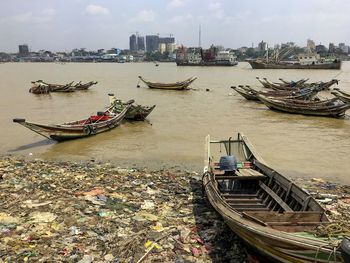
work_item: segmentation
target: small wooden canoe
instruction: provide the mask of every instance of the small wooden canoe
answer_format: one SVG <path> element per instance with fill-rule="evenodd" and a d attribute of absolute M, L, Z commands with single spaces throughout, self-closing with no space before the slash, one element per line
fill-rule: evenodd
<path fill-rule="evenodd" d="M 149 106 L 144 106 L 136 104 L 132 104 L 125 116 L 125 119 L 136 121 L 144 121 L 148 116 L 154 109 L 157 105 Z M 109 96 L 110 103 L 110 107 L 112 107 L 114 113 L 119 113 L 123 111 L 123 110 L 128 104 L 119 99 L 118 99 L 113 95 L 115 94 L 110 93 Z"/>
<path fill-rule="evenodd" d="M 131 105 L 134 101 L 133 100 L 128 102 L 124 109 L 118 114 L 113 113 L 111 108 L 103 112 L 98 112 L 97 115 L 91 116 L 89 118 L 76 121 L 59 124 L 40 124 L 36 123 L 28 122 L 24 119 L 19 118 L 13 119 L 13 122 L 17 123 L 49 139 L 57 141 L 62 141 L 86 137 L 98 134 L 103 132 L 108 131 L 118 126 L 125 116 Z"/>
<path fill-rule="evenodd" d="M 236 234 L 251 248 L 270 259 L 268 262 L 314 262 L 318 263 L 325 262 L 348 262 L 343 260 L 339 245 L 343 238 L 341 233 L 331 241 L 314 235 L 314 228 L 330 224 L 325 211 L 312 196 L 279 173 L 268 166 L 249 141 L 243 134 L 238 134 L 236 139 L 214 141 L 207 135 L 206 142 L 205 159 L 203 179 L 203 188 L 209 201 L 214 208 L 222 217 L 232 230 Z M 231 157 L 233 165 L 231 166 L 219 161 L 226 157 Z M 343 246 L 348 246 L 349 242 L 345 242 Z"/>
<path fill-rule="evenodd" d="M 149 88 L 155 89 L 159 89 L 178 90 L 183 90 L 188 89 L 188 86 L 197 79 L 196 77 L 192 77 L 187 79 L 186 80 L 173 83 L 162 83 L 150 81 L 145 79 L 141 76 L 139 76 L 139 79 L 145 83 Z"/>

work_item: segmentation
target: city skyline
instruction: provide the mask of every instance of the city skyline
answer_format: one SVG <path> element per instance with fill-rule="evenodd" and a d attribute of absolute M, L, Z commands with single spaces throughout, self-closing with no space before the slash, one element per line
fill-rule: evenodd
<path fill-rule="evenodd" d="M 2 40 L 0 44 L 0 52 L 17 52 L 20 44 L 27 43 L 31 50 L 45 49 L 55 51 L 71 50 L 78 47 L 83 47 L 89 50 L 106 49 L 113 47 L 129 49 L 129 36 L 138 31 L 143 35 L 159 35 L 164 37 L 172 35 L 176 38 L 176 43 L 188 46 L 198 46 L 198 31 L 201 24 L 201 41 L 203 47 L 209 47 L 211 44 L 234 48 L 255 46 L 262 40 L 271 45 L 292 41 L 301 46 L 306 46 L 306 39 L 313 39 L 316 45 L 320 43 L 328 47 L 329 42 L 350 44 L 350 17 L 346 16 L 350 9 L 350 2 L 343 0 L 311 0 L 307 1 L 296 0 L 283 6 L 278 0 L 236 2 L 227 0 L 218 1 L 204 0 L 179 0 L 157 1 L 153 0 L 143 3 L 133 0 L 126 3 L 119 1 L 104 0 L 94 1 L 77 0 L 65 1 L 44 0 L 30 1 L 17 0 L 9 1 L 5 0 L 0 2 L 0 33 Z"/>

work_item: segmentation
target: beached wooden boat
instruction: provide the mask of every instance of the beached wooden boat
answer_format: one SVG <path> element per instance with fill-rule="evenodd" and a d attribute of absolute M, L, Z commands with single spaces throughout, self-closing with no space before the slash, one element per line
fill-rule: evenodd
<path fill-rule="evenodd" d="M 312 196 L 279 173 L 268 166 L 249 141 L 242 133 L 235 139 L 212 141 L 208 135 L 206 139 L 205 161 L 203 179 L 203 188 L 209 201 L 214 208 L 222 217 L 232 230 L 236 234 L 246 243 L 249 248 L 270 259 L 263 262 L 314 262 L 318 263 L 325 262 L 349 262 L 341 258 L 348 256 L 344 251 L 340 251 L 339 245 L 342 239 L 342 233 L 337 237 L 331 240 L 313 235 L 316 227 L 331 225 L 324 210 Z M 343 240 L 341 247 L 348 249 L 349 242 Z"/>
<path fill-rule="evenodd" d="M 156 106 L 157 105 L 149 106 L 144 106 L 136 104 L 132 104 L 125 116 L 125 119 L 127 119 L 135 121 L 144 121 L 147 117 L 153 110 Z M 122 112 L 125 107 L 129 105 L 128 104 L 119 99 L 118 99 L 114 96 L 115 95 L 110 93 L 109 96 L 110 103 L 110 107 L 112 107 L 112 112 L 117 113 L 118 113 Z"/>
<path fill-rule="evenodd" d="M 158 89 L 178 90 L 183 90 L 188 89 L 189 85 L 197 79 L 196 77 L 191 77 L 183 81 L 176 82 L 172 83 L 165 83 L 153 82 L 145 79 L 141 76 L 139 76 L 139 79 L 145 83 L 149 88 Z"/>
<path fill-rule="evenodd" d="M 31 130 L 49 139 L 57 141 L 62 141 L 86 137 L 98 134 L 103 132 L 108 131 L 118 126 L 124 118 L 126 113 L 129 109 L 134 101 L 131 99 L 120 113 L 116 114 L 112 112 L 113 108 L 111 107 L 103 112 L 97 112 L 97 115 L 91 116 L 88 118 L 76 121 L 59 124 L 40 124 L 36 123 L 28 122 L 24 119 L 19 118 L 13 119 L 13 122 L 18 123 Z"/>
<path fill-rule="evenodd" d="M 59 84 L 50 84 L 45 82 L 41 80 L 37 80 L 39 81 L 32 81 L 32 86 L 29 91 L 30 92 L 36 94 L 47 94 L 51 92 L 71 92 L 75 91 L 75 87 L 71 85 L 74 83 L 72 82 L 63 85 Z"/>
<path fill-rule="evenodd" d="M 99 82 L 95 81 L 91 81 L 83 84 L 80 80 L 79 82 L 74 85 L 75 90 L 86 90 L 90 88 L 92 86 L 97 84 Z"/>
<path fill-rule="evenodd" d="M 341 100 L 347 103 L 350 103 L 350 94 L 343 91 L 337 88 L 334 88 L 332 92 L 330 93 L 332 94 Z"/>
<path fill-rule="evenodd" d="M 295 100 L 280 98 L 272 98 L 264 96 L 259 93 L 258 97 L 265 105 L 271 109 L 277 110 L 283 112 L 299 114 L 308 115 L 321 116 L 336 117 L 343 116 L 346 110 L 350 109 L 350 103 L 346 103 L 341 100 L 337 98 L 329 99 L 321 101 L 311 101 Z"/>

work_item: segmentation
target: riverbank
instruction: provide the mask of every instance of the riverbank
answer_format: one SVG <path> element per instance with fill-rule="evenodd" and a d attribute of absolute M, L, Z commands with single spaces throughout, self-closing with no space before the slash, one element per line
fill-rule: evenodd
<path fill-rule="evenodd" d="M 128 169 L 119 167 L 111 163 L 87 162 L 51 162 L 39 160 L 26 161 L 18 158 L 4 157 L 0 159 L 0 244 L 0 262 L 31 262 L 64 261 L 85 263 L 92 262 L 245 262 L 245 249 L 202 195 L 201 177 L 198 173 L 173 169 L 152 171 L 145 169 Z M 328 182 L 318 178 L 310 180 L 299 179 L 295 180 L 297 184 L 307 189 L 320 199 L 329 212 L 330 217 L 339 220 L 349 219 L 350 193 L 350 187 Z"/>

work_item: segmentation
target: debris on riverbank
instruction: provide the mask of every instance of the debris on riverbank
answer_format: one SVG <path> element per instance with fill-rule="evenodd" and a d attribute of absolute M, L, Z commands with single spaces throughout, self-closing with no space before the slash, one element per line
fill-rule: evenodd
<path fill-rule="evenodd" d="M 209 262 L 237 259 L 231 262 L 243 262 L 245 253 L 238 239 L 233 236 L 218 214 L 207 204 L 202 196 L 201 177 L 194 173 L 179 171 L 153 171 L 117 168 L 110 164 L 54 162 L 46 162 L 38 160 L 29 162 L 17 159 L 5 158 L 0 161 L 0 245 L 0 262 L 20 262 L 70 261 L 83 263 L 92 262 Z"/>
<path fill-rule="evenodd" d="M 83 163 L 65 162 L 29 161 L 13 158 L 1 158 L 0 163 L 0 240 L 0 262 L 33 262 L 64 261 L 84 263 L 97 262 L 245 262 L 245 250 L 238 238 L 231 232 L 221 218 L 208 204 L 202 195 L 201 176 L 196 173 L 177 170 L 162 170 L 154 171 L 120 168 L 108 163 L 87 162 Z M 331 184 L 320 179 L 310 181 L 298 179 L 296 183 L 307 189 L 322 201 L 326 199 L 325 206 L 330 212 L 330 216 L 336 218 L 343 215 L 338 211 L 350 211 L 350 187 Z"/>

